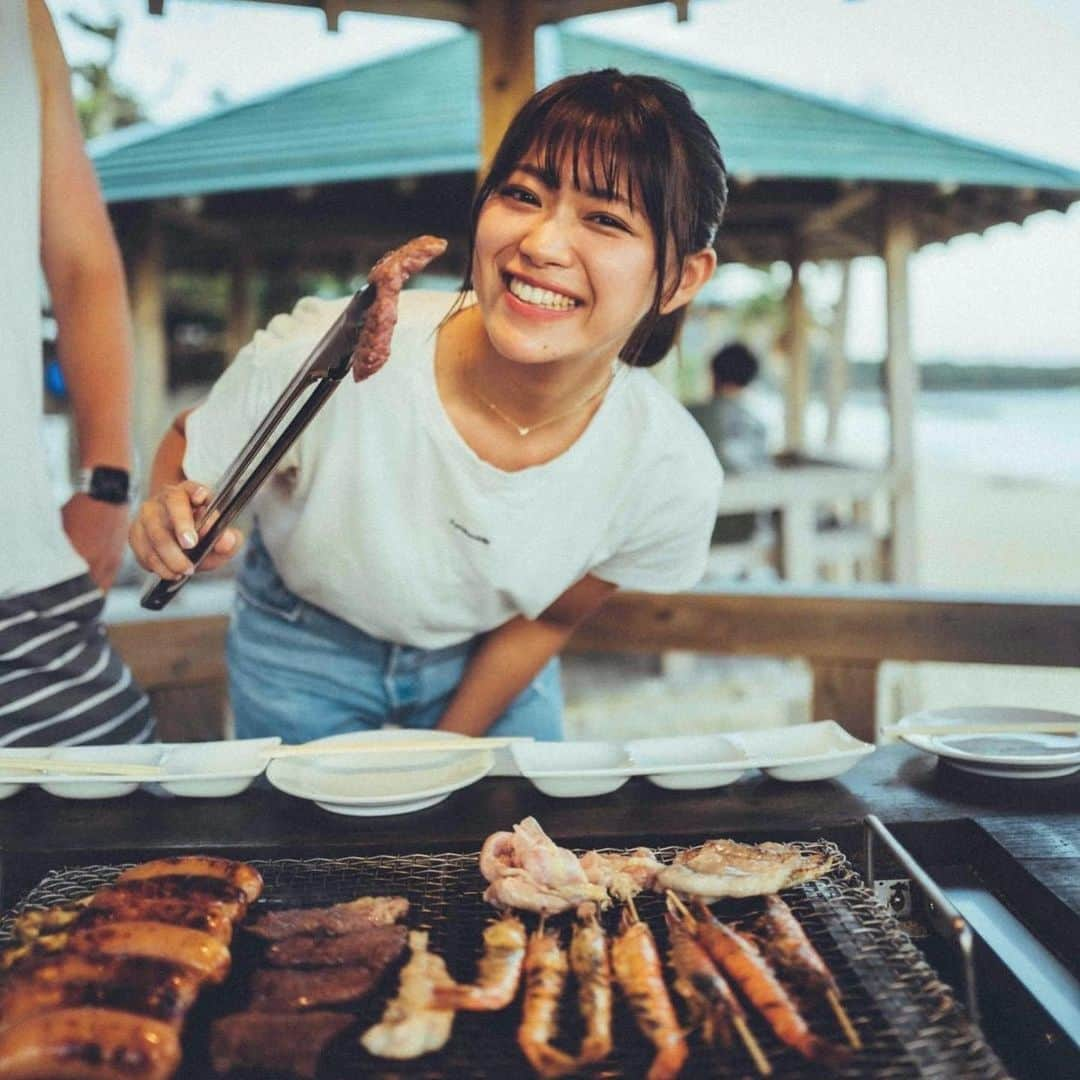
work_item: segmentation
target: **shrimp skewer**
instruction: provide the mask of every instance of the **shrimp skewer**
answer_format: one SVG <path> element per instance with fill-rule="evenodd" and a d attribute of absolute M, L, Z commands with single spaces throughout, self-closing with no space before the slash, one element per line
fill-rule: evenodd
<path fill-rule="evenodd" d="M 854 1049 L 861 1049 L 862 1042 L 840 1001 L 840 992 L 835 980 L 824 961 L 807 937 L 802 927 L 784 900 L 775 894 L 765 897 L 766 910 L 759 922 L 762 929 L 762 942 L 766 956 L 779 970 L 811 990 L 822 994 L 830 1005 L 845 1036 Z"/>
<path fill-rule="evenodd" d="M 519 983 L 526 950 L 526 933 L 522 921 L 510 915 L 488 925 L 483 934 L 485 952 L 479 963 L 477 981 L 473 984 L 455 984 L 434 987 L 431 1004 L 438 1009 L 489 1011 L 501 1009 L 513 1000 Z"/>
<path fill-rule="evenodd" d="M 671 944 L 669 958 L 677 977 L 674 986 L 687 1002 L 696 1020 L 701 1020 L 705 1041 L 711 1044 L 717 1033 L 726 1049 L 732 1045 L 732 1030 L 737 1031 L 760 1075 L 771 1076 L 771 1067 L 747 1023 L 745 1011 L 725 978 L 718 970 L 713 960 L 696 936 L 697 922 L 674 893 L 669 891 L 667 899 L 669 911 L 667 919 Z"/>
<path fill-rule="evenodd" d="M 525 993 L 521 1024 L 518 1031 L 518 1045 L 540 1077 L 552 1078 L 563 1076 L 576 1071 L 576 1062 L 571 1056 L 551 1045 L 557 1030 L 559 1000 L 568 974 L 568 961 L 556 934 L 545 931 L 542 925 L 529 937 L 524 960 Z"/>
<path fill-rule="evenodd" d="M 596 905 L 588 902 L 578 909 L 578 921 L 575 926 L 570 947 L 570 966 L 577 980 L 580 1011 L 585 1023 L 585 1032 L 578 1060 L 579 1065 L 596 1063 L 606 1058 L 612 1049 L 612 974 L 605 933 L 598 920 Z"/>
<path fill-rule="evenodd" d="M 612 963 L 617 980 L 628 1000 L 640 1030 L 654 1045 L 658 1051 L 647 1074 L 647 1080 L 670 1080 L 678 1075 L 686 1060 L 688 1048 L 673 1005 L 664 983 L 661 959 L 653 936 L 647 924 L 638 918 L 631 899 L 623 913 L 621 932 L 611 946 Z"/>
<path fill-rule="evenodd" d="M 764 1017 L 780 1040 L 797 1050 L 810 1060 L 831 1066 L 841 1064 L 847 1057 L 846 1049 L 829 1042 L 812 1033 L 782 984 L 778 980 L 757 948 L 746 936 L 714 919 L 706 906 L 699 902 L 698 938 L 714 961 L 727 973 Z"/>

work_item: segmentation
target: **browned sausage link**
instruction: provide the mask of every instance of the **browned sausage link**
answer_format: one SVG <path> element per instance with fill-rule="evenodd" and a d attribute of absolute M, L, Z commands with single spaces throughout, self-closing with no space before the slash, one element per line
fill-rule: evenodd
<path fill-rule="evenodd" d="M 180 1064 L 180 1047 L 177 1033 L 170 1024 L 120 1011 L 96 1008 L 70 1008 L 42 1013 L 0 1030 L 0 1076 L 7 1080 L 168 1080 Z"/>
<path fill-rule="evenodd" d="M 189 876 L 221 878 L 243 890 L 248 903 L 254 902 L 261 893 L 263 882 L 259 872 L 246 863 L 210 856 L 176 856 L 152 861 L 134 866 L 122 872 L 115 880 L 122 882 L 165 876 Z"/>
<path fill-rule="evenodd" d="M 227 947 L 207 934 L 194 930 L 146 921 L 135 921 L 96 927 L 69 935 L 67 948 L 73 952 L 84 954 L 100 954 L 114 956 L 144 956 L 177 963 L 191 969 L 207 982 L 220 983 L 227 976 L 230 964 L 230 954 Z"/>
<path fill-rule="evenodd" d="M 207 911 L 220 914 L 234 923 L 244 918 L 248 907 L 247 897 L 242 890 L 224 879 L 204 876 L 186 876 L 168 875 L 157 877 L 125 881 L 99 890 L 89 898 L 87 906 L 96 910 L 124 910 L 133 902 L 152 900 L 169 900 L 180 901 Z"/>
<path fill-rule="evenodd" d="M 196 999 L 201 983 L 199 976 L 188 968 L 166 961 L 143 957 L 83 956 L 65 951 L 36 963 L 26 971 L 5 981 L 0 994 L 0 1025 L 10 1025 L 38 1012 L 78 1006 L 91 1006 L 121 1010 L 178 1024 Z"/>
<path fill-rule="evenodd" d="M 839 993 L 835 980 L 824 961 L 807 937 L 802 927 L 785 901 L 775 894 L 765 897 L 766 909 L 760 920 L 761 933 L 759 939 L 768 959 L 783 973 L 806 988 L 822 993 L 828 990 Z"/>

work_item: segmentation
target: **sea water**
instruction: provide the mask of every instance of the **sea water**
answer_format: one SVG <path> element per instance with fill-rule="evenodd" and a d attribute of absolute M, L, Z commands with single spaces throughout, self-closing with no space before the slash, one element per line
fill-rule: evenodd
<path fill-rule="evenodd" d="M 920 467 L 958 470 L 982 475 L 1080 487 L 1080 388 L 1044 390 L 993 390 L 921 391 L 917 402 L 915 428 L 916 456 Z M 807 417 L 807 445 L 809 453 L 834 456 L 876 468 L 884 464 L 889 449 L 889 419 L 884 396 L 861 390 L 848 395 L 841 414 L 836 445 L 831 451 L 825 451 L 826 409 L 822 400 L 811 401 Z M 754 400 L 777 446 L 783 441 L 783 402 L 777 394 L 760 394 Z"/>

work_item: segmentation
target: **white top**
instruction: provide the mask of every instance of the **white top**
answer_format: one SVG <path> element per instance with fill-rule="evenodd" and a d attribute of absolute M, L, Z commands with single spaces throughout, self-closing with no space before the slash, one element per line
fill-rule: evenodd
<path fill-rule="evenodd" d="M 565 453 L 542 465 L 507 473 L 478 458 L 444 412 L 435 384 L 434 359 L 437 327 L 455 297 L 451 294 L 411 290 L 402 295 L 389 364 L 362 384 L 346 379 L 254 500 L 260 531 L 282 579 L 295 593 L 379 638 L 431 649 L 461 642 L 521 614 L 533 619 L 587 573 L 626 588 L 665 592 L 689 588 L 703 575 L 722 476 L 715 454 L 699 427 L 680 404 L 645 371 L 625 369 L 617 376 L 583 434 Z M 241 351 L 187 424 L 186 476 L 213 485 L 346 302 L 306 298 L 287 316 L 278 316 Z"/>
<path fill-rule="evenodd" d="M 40 104 L 25 2 L 0 2 L 0 187 L 4 205 L 3 239 L 0 248 L 0 423 L 4 450 L 0 478 L 0 500 L 5 524 L 0 562 L 0 598 L 42 589 L 85 572 L 87 567 L 68 542 L 54 498 L 43 438 L 43 375 L 39 246 L 40 196 Z"/>

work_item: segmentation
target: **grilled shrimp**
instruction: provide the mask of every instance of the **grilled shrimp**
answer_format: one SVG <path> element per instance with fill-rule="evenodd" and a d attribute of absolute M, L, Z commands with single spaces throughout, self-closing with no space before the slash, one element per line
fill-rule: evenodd
<path fill-rule="evenodd" d="M 616 978 L 628 1000 L 640 1030 L 654 1044 L 658 1052 L 647 1074 L 647 1080 L 668 1080 L 677 1076 L 686 1060 L 688 1050 L 684 1034 L 679 1025 L 673 1005 L 664 983 L 662 964 L 654 938 L 647 924 L 635 918 L 628 909 L 623 912 L 622 927 L 611 948 L 612 962 Z"/>
<path fill-rule="evenodd" d="M 770 895 L 765 898 L 765 912 L 760 920 L 761 933 L 759 941 L 768 959 L 782 972 L 809 989 L 822 993 L 828 990 L 839 992 L 835 981 L 820 955 L 811 943 L 786 902 L 776 895 Z"/>
<path fill-rule="evenodd" d="M 570 948 L 570 966 L 577 980 L 579 1005 L 585 1025 L 585 1032 L 578 1061 L 582 1065 L 602 1061 L 612 1051 L 612 976 L 605 932 L 598 921 L 596 905 L 588 902 L 579 908 Z"/>
<path fill-rule="evenodd" d="M 778 1038 L 812 1060 L 832 1067 L 841 1063 L 848 1057 L 845 1048 L 833 1044 L 813 1034 L 785 989 L 755 945 L 746 936 L 714 919 L 704 904 L 699 904 L 699 917 L 697 921 L 697 937 L 711 957 L 741 989 L 748 999 L 763 1015 Z"/>
<path fill-rule="evenodd" d="M 572 1057 L 550 1044 L 556 1033 L 559 1001 L 568 971 L 567 956 L 560 946 L 557 934 L 539 929 L 529 936 L 524 962 L 525 992 L 521 1024 L 518 1031 L 518 1044 L 534 1069 L 541 1077 L 560 1077 L 576 1070 L 576 1062 Z"/>
<path fill-rule="evenodd" d="M 478 977 L 475 984 L 455 984 L 435 987 L 432 997 L 433 1007 L 444 1009 L 485 1011 L 501 1009 L 512 1001 L 517 990 L 525 955 L 526 933 L 522 921 L 510 915 L 489 924 L 483 934 L 485 952 L 479 963 Z"/>
<path fill-rule="evenodd" d="M 667 914 L 670 946 L 668 956 L 669 964 L 676 976 L 673 987 L 685 1001 L 695 1024 L 701 1023 L 703 1040 L 711 1046 L 718 1037 L 724 1048 L 731 1048 L 733 1041 L 733 1017 L 745 1017 L 744 1012 L 728 984 L 709 955 L 687 927 L 673 915 Z"/>

